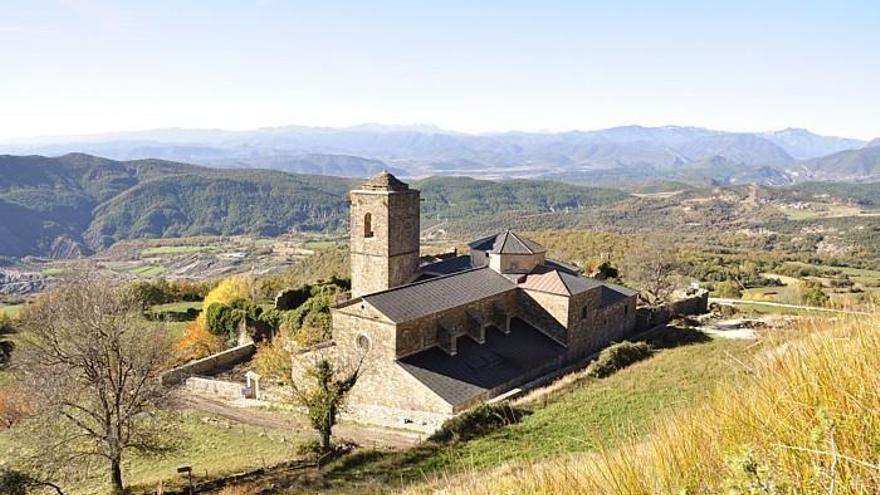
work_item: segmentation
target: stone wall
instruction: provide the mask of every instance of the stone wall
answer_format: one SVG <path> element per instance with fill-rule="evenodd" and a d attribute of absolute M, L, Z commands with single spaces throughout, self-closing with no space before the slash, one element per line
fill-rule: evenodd
<path fill-rule="evenodd" d="M 226 381 L 193 376 L 188 378 L 184 382 L 184 386 L 185 390 L 193 394 L 226 400 L 231 400 L 238 399 L 243 397 L 242 390 L 246 385 L 242 383 Z"/>
<path fill-rule="evenodd" d="M 452 414 L 451 406 L 419 382 L 396 363 L 396 328 L 389 322 L 376 318 L 377 312 L 367 303 L 356 303 L 333 310 L 333 350 L 324 350 L 325 354 L 332 351 L 332 358 L 342 363 L 360 360 L 362 373 L 349 398 L 352 407 L 368 405 L 384 410 L 407 411 L 424 411 L 437 414 Z M 305 355 L 294 359 L 307 363 L 316 357 Z M 294 379 L 301 379 L 301 370 L 294 373 Z"/>
<path fill-rule="evenodd" d="M 488 253 L 488 263 L 490 268 L 499 273 L 529 273 L 537 266 L 543 264 L 545 259 L 544 253 L 524 254 L 508 254 Z"/>
<path fill-rule="evenodd" d="M 256 347 L 253 343 L 249 343 L 188 363 L 172 369 L 161 375 L 161 381 L 163 385 L 173 385 L 183 382 L 187 377 L 200 375 L 205 376 L 209 376 L 223 371 L 249 359 L 255 354 Z"/>
<path fill-rule="evenodd" d="M 568 351 L 569 359 L 575 360 L 598 351 L 614 342 L 620 342 L 635 332 L 636 324 L 636 297 L 634 296 L 620 300 L 614 304 L 606 306 L 600 304 L 600 290 L 592 290 L 577 295 L 572 304 L 571 316 L 574 320 L 570 329 L 570 343 Z"/>
<path fill-rule="evenodd" d="M 689 295 L 657 307 L 649 308 L 639 308 L 637 312 L 637 330 L 642 331 L 667 323 L 676 315 L 691 315 L 702 314 L 708 312 L 708 297 L 709 291 L 702 289 L 695 294 Z"/>
<path fill-rule="evenodd" d="M 566 296 L 533 290 L 519 289 L 517 295 L 518 316 L 536 328 L 541 330 L 555 340 L 563 344 L 567 343 L 567 329 L 569 314 L 569 298 Z"/>
<path fill-rule="evenodd" d="M 495 316 L 496 307 L 509 308 L 515 308 L 516 297 L 513 287 L 510 291 L 445 311 L 402 323 L 397 326 L 396 358 L 402 357 L 424 350 L 439 344 L 446 349 L 450 347 L 450 342 L 440 342 L 439 337 L 443 334 L 447 335 L 446 340 L 454 340 L 466 335 L 473 336 L 479 335 L 482 328 L 495 324 Z M 503 330 L 507 329 L 506 323 L 498 327 Z M 446 332 L 438 331 L 442 327 Z"/>
<path fill-rule="evenodd" d="M 350 246 L 352 265 L 352 293 L 354 297 L 383 290 L 410 282 L 417 272 L 419 261 L 420 208 L 418 191 L 412 190 L 398 192 L 362 190 L 351 191 L 351 221 Z M 368 215 L 370 220 L 369 230 L 366 223 Z"/>

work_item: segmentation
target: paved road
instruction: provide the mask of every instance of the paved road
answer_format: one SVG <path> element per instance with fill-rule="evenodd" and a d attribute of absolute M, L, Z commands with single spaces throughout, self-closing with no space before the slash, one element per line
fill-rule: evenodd
<path fill-rule="evenodd" d="M 754 301 L 738 299 L 720 298 L 713 298 L 709 297 L 709 303 L 715 303 L 725 305 L 763 305 L 786 308 L 797 309 L 812 311 L 850 314 L 863 315 L 869 315 L 872 313 L 817 307 L 800 305 L 765 301 Z"/>

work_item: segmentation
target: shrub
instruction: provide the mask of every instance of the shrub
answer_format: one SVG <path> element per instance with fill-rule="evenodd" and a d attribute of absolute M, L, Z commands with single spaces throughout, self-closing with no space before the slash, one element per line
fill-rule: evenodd
<path fill-rule="evenodd" d="M 715 292 L 717 296 L 723 298 L 727 298 L 738 299 L 742 297 L 742 292 L 738 284 L 735 281 L 729 280 L 721 282 L 716 285 Z"/>
<path fill-rule="evenodd" d="M 825 294 L 820 285 L 812 282 L 802 282 L 800 299 L 802 304 L 809 306 L 825 307 L 829 302 L 829 298 L 827 294 Z"/>
<path fill-rule="evenodd" d="M 205 310 L 205 322 L 209 331 L 216 336 L 221 338 L 231 343 L 237 339 L 239 326 L 246 317 L 246 311 L 239 309 L 220 303 L 213 303 Z"/>
<path fill-rule="evenodd" d="M 598 358 L 587 366 L 586 375 L 596 378 L 603 378 L 609 376 L 615 372 L 628 366 L 636 362 L 650 357 L 653 351 L 649 345 L 643 342 L 634 342 L 625 341 L 614 345 L 605 349 L 599 354 Z"/>
<path fill-rule="evenodd" d="M 268 342 L 258 345 L 256 352 L 252 360 L 252 364 L 255 370 L 265 379 L 281 383 L 284 383 L 291 378 L 292 368 L 292 355 L 289 349 L 289 341 L 285 333 L 278 333 L 275 338 Z"/>
<path fill-rule="evenodd" d="M 444 422 L 440 429 L 429 437 L 430 441 L 441 443 L 448 443 L 463 441 L 482 436 L 508 425 L 517 423 L 529 412 L 513 406 L 507 402 L 482 404 Z"/>
<path fill-rule="evenodd" d="M 0 312 L 0 335 L 8 334 L 16 332 L 15 330 L 12 317 L 5 313 Z"/>
<path fill-rule="evenodd" d="M 188 323 L 185 334 L 176 347 L 178 357 L 180 360 L 187 361 L 202 358 L 221 351 L 225 348 L 225 342 L 215 335 L 210 332 L 204 324 L 199 320 Z"/>

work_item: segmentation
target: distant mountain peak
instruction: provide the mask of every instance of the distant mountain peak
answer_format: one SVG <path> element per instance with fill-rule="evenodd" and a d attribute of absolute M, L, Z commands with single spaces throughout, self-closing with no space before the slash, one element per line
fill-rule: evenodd
<path fill-rule="evenodd" d="M 864 147 L 867 148 L 880 147 L 880 138 L 877 138 L 867 143 Z"/>

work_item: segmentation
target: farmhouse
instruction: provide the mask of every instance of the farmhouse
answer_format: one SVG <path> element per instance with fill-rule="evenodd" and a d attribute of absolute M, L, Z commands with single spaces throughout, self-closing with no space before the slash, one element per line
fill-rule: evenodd
<path fill-rule="evenodd" d="M 429 263 L 420 263 L 420 193 L 385 171 L 351 192 L 351 262 L 352 298 L 332 309 L 333 335 L 332 344 L 297 357 L 296 362 L 308 362 L 308 353 L 331 353 L 345 361 L 362 360 L 363 373 L 349 399 L 353 415 L 371 423 L 431 426 L 475 404 L 497 396 L 527 382 L 579 361 L 614 341 L 620 341 L 635 330 L 636 291 L 580 275 L 578 268 L 546 257 L 544 247 L 510 230 L 469 243 L 469 253 Z M 294 365 L 296 375 L 302 372 L 302 365 Z"/>

